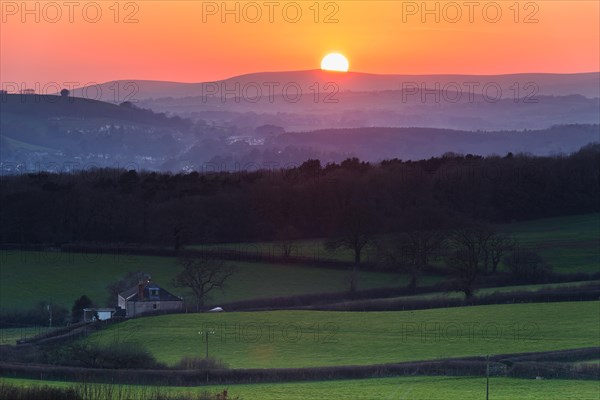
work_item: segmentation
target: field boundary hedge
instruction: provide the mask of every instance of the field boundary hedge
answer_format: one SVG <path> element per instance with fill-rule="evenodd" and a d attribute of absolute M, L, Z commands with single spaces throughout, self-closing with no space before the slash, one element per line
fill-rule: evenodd
<path fill-rule="evenodd" d="M 354 366 L 311 367 L 307 368 L 189 370 L 157 369 L 153 370 L 125 369 L 98 369 L 47 365 L 0 362 L 0 376 L 31 379 L 96 382 L 100 383 L 147 384 L 174 386 L 194 386 L 206 384 L 245 383 L 348 379 L 358 379 L 382 377 L 426 375 L 435 376 L 485 376 L 489 364 L 491 376 L 557 379 L 600 379 L 600 366 L 571 364 L 544 360 L 559 357 L 571 360 L 583 359 L 588 360 L 600 357 L 600 347 L 587 348 L 547 352 L 511 354 L 491 356 L 488 363 L 485 357 L 468 357 L 437 360 Z M 527 357 L 534 357 L 539 361 L 525 361 Z"/>
<path fill-rule="evenodd" d="M 221 248 L 207 249 L 183 249 L 177 250 L 170 248 L 164 248 L 140 245 L 141 246 L 123 245 L 66 244 L 59 246 L 55 246 L 44 244 L 14 244 L 6 243 L 0 245 L 0 250 L 13 251 L 49 251 L 88 254 L 92 253 L 119 256 L 129 255 L 171 257 L 182 257 L 186 256 L 215 258 L 229 261 L 250 262 L 257 262 L 302 265 L 307 265 L 319 268 L 348 270 L 352 267 L 354 262 L 315 256 L 279 256 L 269 252 L 246 250 L 237 250 Z M 362 267 L 374 270 L 383 270 L 373 262 L 363 262 Z M 432 268 L 432 272 L 440 274 L 443 269 Z"/>
<path fill-rule="evenodd" d="M 585 301 L 592 301 L 600 299 L 600 283 L 561 288 L 550 288 L 531 291 L 526 290 L 495 293 L 474 297 L 470 299 L 454 298 L 406 299 L 379 299 L 359 301 L 349 301 L 330 304 L 301 307 L 303 309 L 326 311 L 359 311 L 363 312 L 374 311 L 400 311 L 469 306 L 510 304 L 521 303 L 539 303 Z"/>

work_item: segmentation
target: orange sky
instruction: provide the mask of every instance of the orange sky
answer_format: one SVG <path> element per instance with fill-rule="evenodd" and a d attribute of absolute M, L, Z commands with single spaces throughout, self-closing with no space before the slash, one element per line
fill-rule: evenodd
<path fill-rule="evenodd" d="M 587 72 L 600 70 L 600 1 L 556 1 L 518 2 L 519 14 L 515 15 L 514 1 L 476 2 L 471 16 L 465 2 L 428 2 L 427 8 L 432 9 L 438 4 L 440 21 L 435 21 L 436 14 L 422 15 L 421 2 L 391 1 L 344 1 L 318 3 L 319 15 L 315 15 L 314 1 L 276 2 L 227 2 L 228 8 L 240 7 L 240 22 L 235 22 L 235 15 L 222 15 L 222 2 L 182 1 L 119 1 L 119 14 L 115 23 L 115 1 L 75 2 L 71 22 L 68 7 L 60 0 L 51 7 L 47 1 L 28 2 L 27 7 L 33 13 L 25 14 L 21 1 L 1 0 L 0 61 L 1 82 L 26 82 L 29 86 L 37 82 L 103 82 L 116 79 L 147 79 L 191 82 L 208 81 L 251 72 L 318 68 L 322 57 L 328 52 L 339 51 L 349 58 L 351 71 L 420 74 L 441 73 L 488 74 L 526 72 Z M 255 17 L 257 7 L 263 15 L 255 24 L 246 19 Z M 132 12 L 138 22 L 124 23 L 125 17 Z M 337 22 L 325 23 L 325 17 L 332 12 Z M 303 12 L 298 22 L 291 22 L 297 9 Z M 95 23 L 95 5 L 99 6 L 102 14 Z M 463 16 L 455 23 L 456 9 L 457 4 Z M 537 22 L 525 23 L 526 17 L 532 13 Z M 496 5 L 500 6 L 501 15 L 495 23 Z M 212 8 L 214 16 L 203 12 Z M 272 11 L 273 22 L 269 21 L 270 6 Z M 63 14 L 59 19 L 56 13 L 57 8 Z"/>

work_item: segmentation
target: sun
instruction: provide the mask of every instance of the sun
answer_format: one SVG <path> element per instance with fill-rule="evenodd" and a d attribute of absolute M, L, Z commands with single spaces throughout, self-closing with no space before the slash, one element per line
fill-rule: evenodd
<path fill-rule="evenodd" d="M 332 71 L 347 72 L 349 68 L 349 63 L 346 57 L 339 53 L 330 53 L 323 58 L 321 62 L 321 70 Z"/>

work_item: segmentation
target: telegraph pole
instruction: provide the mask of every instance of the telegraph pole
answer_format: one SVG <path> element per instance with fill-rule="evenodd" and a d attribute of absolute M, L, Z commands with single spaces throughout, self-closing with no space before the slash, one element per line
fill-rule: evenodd
<path fill-rule="evenodd" d="M 52 326 L 52 306 L 50 302 L 48 305 L 47 303 L 47 310 L 49 314 L 49 327 L 51 330 Z"/>
<path fill-rule="evenodd" d="M 487 355 L 486 358 L 486 400 L 489 400 L 489 371 L 490 373 L 489 366 L 489 355 Z"/>
<path fill-rule="evenodd" d="M 200 335 L 204 335 L 205 337 L 206 342 L 205 347 L 205 358 L 207 362 L 206 367 L 206 382 L 208 385 L 209 381 L 209 367 L 208 363 L 209 351 L 209 334 L 214 334 L 215 332 L 211 330 L 207 329 L 206 331 L 202 331 L 198 332 Z"/>
<path fill-rule="evenodd" d="M 205 358 L 208 359 L 209 355 L 209 334 L 214 334 L 215 332 L 211 330 L 207 330 L 205 331 L 201 331 L 197 333 L 205 337 Z"/>
<path fill-rule="evenodd" d="M 209 355 L 209 333 L 208 330 L 205 334 L 206 338 L 206 345 L 205 354 L 205 358 L 208 359 Z"/>

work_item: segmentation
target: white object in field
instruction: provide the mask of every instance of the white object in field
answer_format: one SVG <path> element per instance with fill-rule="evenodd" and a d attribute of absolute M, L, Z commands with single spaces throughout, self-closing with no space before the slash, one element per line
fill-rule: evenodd
<path fill-rule="evenodd" d="M 211 312 L 223 312 L 224 310 L 220 307 L 217 307 L 213 308 L 210 310 L 208 311 Z"/>

